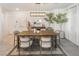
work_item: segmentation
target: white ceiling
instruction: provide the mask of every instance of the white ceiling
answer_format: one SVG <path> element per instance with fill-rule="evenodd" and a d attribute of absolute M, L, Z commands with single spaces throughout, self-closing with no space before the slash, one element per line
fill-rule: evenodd
<path fill-rule="evenodd" d="M 0 6 L 4 9 L 10 11 L 15 11 L 17 7 L 18 9 L 19 7 L 19 10 L 34 11 L 52 11 L 50 10 L 55 9 L 60 8 L 58 9 L 62 8 L 65 8 L 73 4 L 74 3 L 42 3 L 38 4 L 34 3 L 0 3 Z"/>

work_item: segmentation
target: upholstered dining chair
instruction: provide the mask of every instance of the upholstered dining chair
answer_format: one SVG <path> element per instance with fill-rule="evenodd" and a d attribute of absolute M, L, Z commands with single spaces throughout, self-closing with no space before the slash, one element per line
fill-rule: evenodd
<path fill-rule="evenodd" d="M 51 38 L 52 40 L 51 36 L 43 36 L 45 37 L 42 36 L 40 40 L 40 46 L 43 48 L 51 48 L 52 44 L 52 41 Z M 53 31 L 53 29 L 49 28 L 45 29 L 41 29 L 41 31 Z"/>
<path fill-rule="evenodd" d="M 65 32 L 60 30 L 57 30 L 54 32 L 58 33 L 57 38 L 59 40 L 59 44 L 61 44 L 61 40 L 60 42 L 61 39 L 65 39 Z"/>
<path fill-rule="evenodd" d="M 51 55 L 52 53 L 52 41 L 50 36 L 46 37 L 41 37 L 40 41 L 40 54 L 43 52 L 41 52 L 44 48 L 45 49 L 51 51 Z M 49 50 L 49 49 L 50 49 L 51 50 Z"/>
<path fill-rule="evenodd" d="M 51 41 L 51 37 L 41 37 L 40 42 L 40 46 L 43 48 L 50 48 L 52 45 Z"/>
<path fill-rule="evenodd" d="M 31 46 L 33 41 L 32 41 L 30 37 L 22 36 L 20 38 L 20 47 L 23 48 L 27 48 Z"/>

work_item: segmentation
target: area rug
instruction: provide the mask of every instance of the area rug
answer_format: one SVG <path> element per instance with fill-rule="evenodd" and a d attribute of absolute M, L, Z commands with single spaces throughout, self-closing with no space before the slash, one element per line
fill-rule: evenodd
<path fill-rule="evenodd" d="M 20 56 L 66 56 L 66 55 L 59 46 L 55 49 L 53 46 L 52 49 L 46 49 L 40 47 L 34 48 L 36 47 L 29 48 L 25 48 L 27 49 L 21 48 L 20 51 Z M 13 50 L 9 52 L 8 56 L 19 56 L 19 50 L 18 52 L 17 45 Z M 39 49 L 41 48 L 41 50 Z"/>
<path fill-rule="evenodd" d="M 52 47 L 47 49 L 40 47 L 39 42 L 40 41 L 34 41 L 34 43 L 32 44 L 33 45 L 28 48 L 20 48 L 20 54 L 19 52 L 16 45 L 8 54 L 8 56 L 20 56 L 18 55 L 23 56 L 66 56 L 66 55 L 63 51 L 59 46 L 59 44 L 56 49 L 53 45 Z"/>

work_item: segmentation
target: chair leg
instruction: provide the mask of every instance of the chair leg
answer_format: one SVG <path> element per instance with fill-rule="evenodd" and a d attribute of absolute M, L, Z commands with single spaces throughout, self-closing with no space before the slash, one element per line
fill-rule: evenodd
<path fill-rule="evenodd" d="M 31 47 L 29 50 L 29 56 L 31 53 Z M 29 48 L 30 46 L 30 41 L 29 43 Z"/>
<path fill-rule="evenodd" d="M 55 50 L 57 47 L 57 36 L 55 36 Z"/>
<path fill-rule="evenodd" d="M 51 38 L 51 54 L 52 56 L 52 52 L 53 40 L 51 36 Z"/>
<path fill-rule="evenodd" d="M 60 34 L 59 37 L 59 44 L 61 44 L 60 39 Z"/>
<path fill-rule="evenodd" d="M 40 47 L 40 56 L 41 54 L 42 48 Z M 41 46 L 42 46 L 42 40 L 41 42 Z"/>
<path fill-rule="evenodd" d="M 20 45 L 19 36 L 17 36 L 17 46 L 18 54 L 20 57 Z"/>
<path fill-rule="evenodd" d="M 57 35 L 58 44 L 60 44 L 60 34 Z"/>

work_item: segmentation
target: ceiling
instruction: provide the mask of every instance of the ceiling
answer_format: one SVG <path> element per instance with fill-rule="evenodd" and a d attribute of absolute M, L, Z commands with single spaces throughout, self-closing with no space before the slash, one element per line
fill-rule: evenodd
<path fill-rule="evenodd" d="M 23 10 L 28 11 L 51 11 L 51 10 L 59 8 L 60 9 L 61 8 L 65 8 L 73 4 L 74 3 L 0 3 L 0 6 L 4 9 L 10 11 L 16 11 L 16 8 L 18 8 L 18 10 L 22 10 L 23 12 Z"/>

